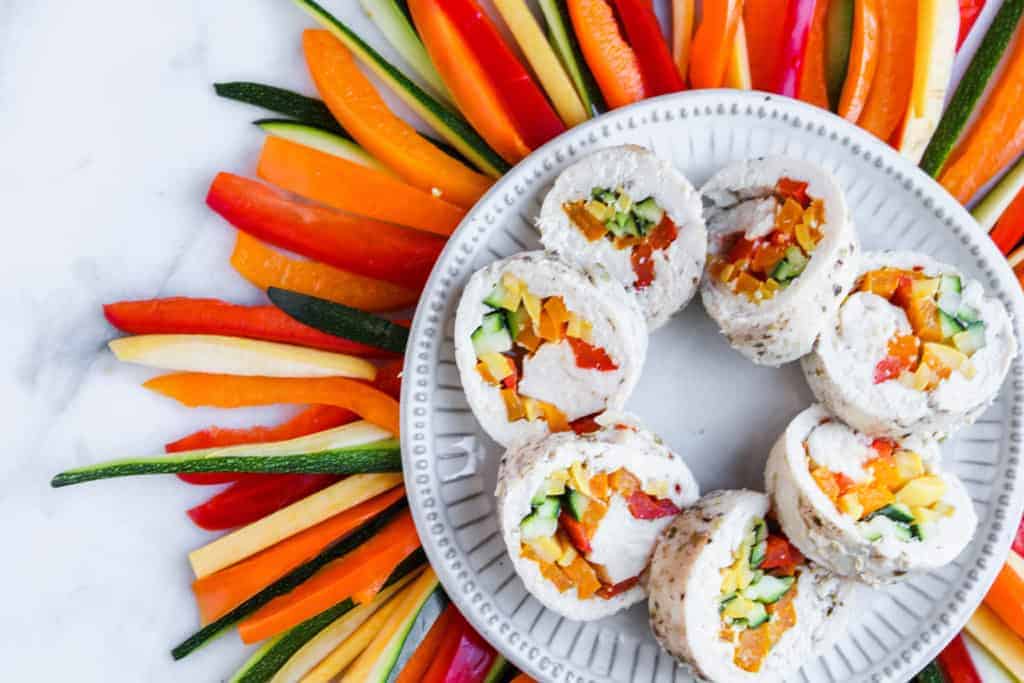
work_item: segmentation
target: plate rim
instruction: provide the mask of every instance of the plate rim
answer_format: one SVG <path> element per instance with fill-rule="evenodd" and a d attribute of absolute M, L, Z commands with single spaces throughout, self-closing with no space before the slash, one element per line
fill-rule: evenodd
<path fill-rule="evenodd" d="M 662 95 L 605 113 L 566 131 L 527 156 L 497 181 L 467 213 L 442 250 L 421 295 L 410 330 L 404 361 L 401 400 L 401 453 L 405 483 L 411 512 L 425 552 L 450 598 L 478 632 L 516 667 L 541 681 L 553 678 L 538 662 L 539 653 L 532 657 L 499 637 L 476 604 L 479 595 L 472 580 L 459 579 L 450 572 L 433 528 L 444 525 L 427 517 L 434 509 L 446 507 L 429 476 L 437 455 L 429 445 L 427 407 L 433 400 L 422 390 L 429 384 L 425 377 L 435 371 L 444 322 L 438 314 L 445 304 L 433 300 L 440 289 L 447 290 L 444 271 L 459 250 L 471 254 L 467 238 L 473 225 L 482 222 L 481 237 L 500 223 L 490 206 L 511 190 L 518 196 L 528 191 L 521 181 L 532 171 L 535 176 L 575 158 L 581 147 L 576 141 L 585 138 L 585 155 L 617 130 L 695 116 L 715 116 L 744 113 L 773 119 L 829 137 L 830 141 L 893 175 L 950 234 L 949 239 L 960 237 L 989 279 L 1000 283 L 996 295 L 1009 309 L 1018 343 L 1024 338 L 1024 294 L 1006 260 L 964 206 L 954 199 L 937 181 L 885 143 L 841 117 L 798 100 L 766 92 L 723 89 L 707 89 Z M 907 680 L 935 656 L 962 628 L 991 586 L 1011 545 L 1024 505 L 1024 469 L 1020 462 L 1020 444 L 1024 435 L 1024 360 L 1019 352 L 1003 385 L 1010 408 L 1004 425 L 1007 444 L 992 487 L 999 492 L 988 539 L 976 536 L 972 543 L 982 543 L 975 567 L 966 569 L 968 593 L 960 581 L 951 588 L 949 598 L 956 603 L 956 614 L 942 613 L 936 622 L 907 636 L 914 639 L 909 650 L 890 652 L 888 657 L 874 664 L 871 681 Z M 554 675 L 567 680 L 591 680 L 591 674 L 570 669 Z M 504 201 L 510 206 L 515 200 L 507 195 Z"/>

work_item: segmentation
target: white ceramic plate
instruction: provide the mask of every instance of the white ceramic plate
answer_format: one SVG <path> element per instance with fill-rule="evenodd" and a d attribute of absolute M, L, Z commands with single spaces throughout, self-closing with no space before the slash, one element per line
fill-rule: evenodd
<path fill-rule="evenodd" d="M 962 267 L 1009 307 L 1020 329 L 1024 306 L 1020 288 L 1005 261 L 967 213 L 934 182 L 879 141 L 832 114 L 784 98 L 733 91 L 702 91 L 661 97 L 608 114 L 572 130 L 540 149 L 507 174 L 471 211 L 442 254 L 425 291 L 413 325 L 406 360 L 403 396 L 402 446 L 407 487 L 422 541 L 449 594 L 480 632 L 521 668 L 540 680 L 660 682 L 689 679 L 657 645 L 649 631 L 645 604 L 599 622 L 572 622 L 542 608 L 515 576 L 497 527 L 493 494 L 500 448 L 483 434 L 465 402 L 453 357 L 452 322 L 463 284 L 474 271 L 495 259 L 540 246 L 533 222 L 544 194 L 560 170 L 596 148 L 626 143 L 643 145 L 676 164 L 697 186 L 726 163 L 772 153 L 805 158 L 833 171 L 844 188 L 865 248 L 913 248 Z M 996 575 L 1024 505 L 1019 458 L 1024 392 L 1021 362 L 1017 361 L 998 401 L 983 418 L 944 445 L 944 458 L 969 487 L 981 521 L 975 540 L 954 564 L 887 589 L 859 594 L 858 618 L 825 656 L 805 664 L 799 675 L 805 680 L 905 680 L 916 673 L 959 630 Z M 770 447 L 789 420 L 813 400 L 796 362 L 781 369 L 757 368 L 732 351 L 696 301 L 652 337 L 643 377 L 628 406 L 687 460 L 703 490 L 744 487 L 763 489 L 763 466 Z"/>

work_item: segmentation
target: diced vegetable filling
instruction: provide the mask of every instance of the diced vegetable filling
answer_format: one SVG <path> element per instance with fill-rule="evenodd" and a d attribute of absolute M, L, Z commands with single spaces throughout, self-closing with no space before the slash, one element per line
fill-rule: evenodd
<path fill-rule="evenodd" d="M 956 509 L 942 500 L 947 490 L 946 482 L 935 474 L 928 472 L 920 455 L 913 451 L 901 448 L 893 441 L 886 439 L 876 439 L 870 444 L 875 454 L 864 463 L 864 470 L 871 476 L 863 481 L 855 481 L 845 474 L 833 472 L 815 462 L 808 452 L 809 467 L 813 479 L 841 513 L 855 520 L 862 535 L 872 543 L 888 537 L 907 542 L 920 541 L 928 538 L 929 526 L 941 517 L 952 515 Z"/>
<path fill-rule="evenodd" d="M 777 530 L 770 530 L 765 519 L 755 518 L 749 530 L 733 555 L 733 563 L 721 571 L 722 580 L 719 606 L 722 622 L 719 637 L 735 646 L 733 660 L 737 667 L 752 673 L 759 671 L 766 657 L 785 632 L 796 624 L 797 618 L 793 602 L 797 592 L 797 580 L 804 561 L 802 554 Z"/>
<path fill-rule="evenodd" d="M 522 281 L 510 273 L 504 273 L 484 301 L 492 310 L 484 314 L 481 324 L 472 333 L 471 338 L 478 361 L 476 368 L 479 375 L 489 384 L 499 387 L 509 421 L 528 420 L 544 420 L 552 432 L 567 431 L 574 427 L 563 411 L 553 404 L 520 394 L 518 390 L 523 373 L 523 361 L 545 344 L 567 342 L 571 347 L 577 367 L 604 372 L 617 370 L 618 366 L 603 348 L 592 345 L 592 324 L 567 309 L 561 295 L 541 298 L 531 293 Z"/>
<path fill-rule="evenodd" d="M 552 472 L 531 500 L 532 511 L 519 523 L 522 537 L 521 555 L 539 565 L 542 575 L 562 593 L 575 588 L 579 600 L 594 598 L 609 599 L 633 587 L 638 581 L 639 575 L 616 581 L 610 578 L 604 566 L 588 559 L 593 551 L 592 542 L 608 513 L 613 497 L 620 497 L 628 507 L 629 513 L 636 520 L 656 520 L 677 515 L 680 510 L 668 497 L 670 483 L 664 480 L 642 483 L 640 479 L 623 467 L 613 471 L 591 473 L 585 463 L 578 462 L 565 469 Z"/>
<path fill-rule="evenodd" d="M 594 187 L 589 199 L 564 203 L 563 209 L 572 223 L 590 242 L 607 239 L 619 250 L 630 249 L 632 266 L 636 278 L 632 286 L 638 289 L 645 288 L 653 282 L 655 275 L 652 256 L 655 251 L 667 249 L 678 237 L 678 227 L 651 196 L 635 202 L 622 188 L 613 189 Z"/>
<path fill-rule="evenodd" d="M 970 380 L 977 372 L 969 357 L 986 344 L 985 323 L 979 319 L 979 312 L 963 302 L 961 277 L 948 274 L 930 278 L 919 271 L 886 267 L 865 273 L 857 289 L 880 296 L 904 311 L 912 329 L 912 334 L 896 334 L 887 344 L 887 355 L 876 364 L 873 381 L 878 384 L 895 379 L 917 391 L 931 391 L 957 370 Z"/>
<path fill-rule="evenodd" d="M 754 302 L 769 300 L 797 279 L 805 269 L 814 251 L 823 237 L 822 226 L 825 221 L 824 203 L 819 199 L 811 199 L 807 192 L 808 183 L 783 177 L 777 182 L 771 196 L 775 202 L 775 218 L 770 231 L 766 234 L 754 237 L 745 232 L 739 232 L 729 236 L 729 245 L 722 255 L 713 257 L 710 266 L 711 276 L 720 282 L 729 285 L 733 292 L 742 294 Z"/>

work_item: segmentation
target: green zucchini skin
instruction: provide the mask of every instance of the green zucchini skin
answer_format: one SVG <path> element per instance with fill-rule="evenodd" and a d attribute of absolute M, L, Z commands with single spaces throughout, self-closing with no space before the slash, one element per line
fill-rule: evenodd
<path fill-rule="evenodd" d="M 298 7 L 307 13 L 345 44 L 355 55 L 388 84 L 401 99 L 422 117 L 472 164 L 489 175 L 497 178 L 512 168 L 484 140 L 461 115 L 437 101 L 385 59 L 346 25 L 313 0 L 292 0 Z"/>
<path fill-rule="evenodd" d="M 323 299 L 287 290 L 271 287 L 266 291 L 271 302 L 295 320 L 324 332 L 397 353 L 404 353 L 409 333 L 408 329 L 389 320 L 347 306 Z"/>
<path fill-rule="evenodd" d="M 265 683 L 271 680 L 280 668 L 305 644 L 332 623 L 355 607 L 352 599 L 346 599 L 333 607 L 305 621 L 286 632 L 254 661 L 247 662 L 245 671 L 231 681 L 233 683 Z M 385 585 L 387 587 L 413 571 L 427 565 L 426 555 L 422 549 L 418 549 L 403 561 L 391 575 Z"/>
<path fill-rule="evenodd" d="M 539 0 L 538 4 L 545 19 L 548 31 L 548 42 L 554 47 L 570 77 L 588 115 L 592 116 L 605 106 L 601 93 L 583 57 L 574 32 L 571 28 L 571 22 L 565 0 Z"/>
<path fill-rule="evenodd" d="M 1000 8 L 951 99 L 924 153 L 919 167 L 934 178 L 941 171 L 962 131 L 974 110 L 1016 30 L 1024 8 L 1024 0 L 1005 0 Z"/>
<path fill-rule="evenodd" d="M 291 455 L 266 456 L 178 457 L 129 458 L 101 463 L 60 473 L 51 480 L 51 487 L 56 488 L 98 480 L 138 475 L 211 472 L 352 474 L 402 471 L 400 449 L 396 440 L 389 440 L 363 446 Z"/>
<path fill-rule="evenodd" d="M 407 507 L 407 503 L 402 500 L 326 548 L 314 557 L 285 575 L 227 613 L 196 632 L 174 648 L 171 652 L 173 659 L 179 660 L 210 642 L 219 635 L 258 610 L 275 598 L 291 591 L 307 580 L 326 564 L 351 552 L 370 539 L 398 514 Z"/>
<path fill-rule="evenodd" d="M 260 107 L 292 118 L 300 122 L 320 128 L 351 140 L 351 136 L 342 128 L 322 101 L 288 90 L 274 86 L 251 82 L 225 82 L 213 84 L 216 94 L 222 97 Z"/>

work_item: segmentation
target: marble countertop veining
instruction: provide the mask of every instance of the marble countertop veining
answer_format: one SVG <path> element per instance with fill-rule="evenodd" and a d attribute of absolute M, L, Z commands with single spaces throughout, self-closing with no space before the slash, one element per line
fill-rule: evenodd
<path fill-rule="evenodd" d="M 234 633 L 174 664 L 168 650 L 197 627 L 186 554 L 212 537 L 190 525 L 183 511 L 213 493 L 210 488 L 187 486 L 168 476 L 124 479 L 53 491 L 47 483 L 55 471 L 109 457 L 158 453 L 163 443 L 205 424 L 240 426 L 280 416 L 279 409 L 187 411 L 138 387 L 153 371 L 116 363 L 103 344 L 115 334 L 102 318 L 100 304 L 117 299 L 175 295 L 214 296 L 250 304 L 262 296 L 233 272 L 227 262 L 234 233 L 202 203 L 207 184 L 219 169 L 251 175 L 262 136 L 248 123 L 262 115 L 258 110 L 214 97 L 212 81 L 253 79 L 312 93 L 301 55 L 300 33 L 309 20 L 287 0 L 80 2 L 0 0 L 0 224 L 5 247 L 0 274 L 2 341 L 0 360 L 0 417 L 5 451 L 0 461 L 0 527 L 6 545 L 0 555 L 0 584 L 5 587 L 0 632 L 4 681 L 193 681 L 226 679 L 246 655 Z M 332 0 L 326 3 L 390 58 L 394 57 L 352 0 Z M 968 53 L 984 29 L 973 33 Z"/>

